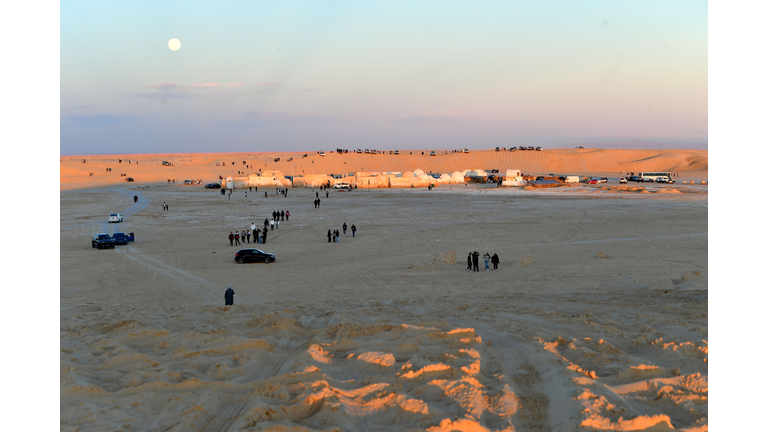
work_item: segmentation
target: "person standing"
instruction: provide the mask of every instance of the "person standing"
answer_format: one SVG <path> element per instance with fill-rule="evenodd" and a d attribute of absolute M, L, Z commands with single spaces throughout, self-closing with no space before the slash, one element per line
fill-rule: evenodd
<path fill-rule="evenodd" d="M 498 271 L 498 265 L 500 261 L 498 255 L 495 253 L 491 259 L 491 263 L 492 262 L 494 267 L 494 271 Z"/>
<path fill-rule="evenodd" d="M 330 197 L 329 196 L 329 192 L 327 190 L 326 192 L 326 198 Z"/>
<path fill-rule="evenodd" d="M 275 222 L 275 229 L 279 230 L 280 219 L 278 218 Z"/>
<path fill-rule="evenodd" d="M 264 228 L 265 232 L 267 230 L 269 226 L 269 222 L 268 218 L 265 218 L 264 224 Z"/>
<path fill-rule="evenodd" d="M 485 253 L 483 257 L 484 258 L 485 270 L 485 271 L 489 271 L 490 267 L 490 261 L 491 257 L 490 257 L 489 253 Z"/>
<path fill-rule="evenodd" d="M 319 192 L 316 191 L 316 198 L 319 198 Z"/>
<path fill-rule="evenodd" d="M 235 245 L 240 245 L 239 233 L 237 232 L 235 232 Z"/>
<path fill-rule="evenodd" d="M 267 237 L 267 233 L 268 233 L 266 229 L 262 232 L 262 243 L 265 244 L 266 244 Z"/>
<path fill-rule="evenodd" d="M 318 197 L 317 202 L 317 203 L 318 209 L 321 203 L 321 201 Z"/>
<path fill-rule="evenodd" d="M 331 241 L 332 234 L 330 228 L 327 233 L 327 237 L 329 244 Z"/>
<path fill-rule="evenodd" d="M 233 246 L 234 239 L 234 235 L 233 232 L 230 232 L 229 238 L 230 244 L 230 246 Z"/>
<path fill-rule="evenodd" d="M 240 239 L 242 244 L 245 244 L 246 240 L 246 238 L 245 234 L 246 234 L 245 230 L 242 230 L 241 233 Z"/>
<path fill-rule="evenodd" d="M 255 223 L 252 222 L 251 227 L 251 231 L 254 232 L 256 231 L 256 228 Z"/>
<path fill-rule="evenodd" d="M 233 305 L 234 292 L 231 287 L 232 286 L 229 286 L 225 293 L 225 305 Z"/>
<path fill-rule="evenodd" d="M 356 227 L 354 224 L 351 227 L 352 235 L 353 233 L 353 238 L 355 237 Z"/>
<path fill-rule="evenodd" d="M 473 271 L 478 272 L 479 272 L 479 252 L 475 251 L 472 256 L 473 267 Z"/>
<path fill-rule="evenodd" d="M 273 218 L 270 222 L 270 230 L 274 230 L 275 226 L 275 221 Z"/>
<path fill-rule="evenodd" d="M 285 211 L 283 210 L 281 210 L 281 217 L 282 221 L 285 221 Z"/>
<path fill-rule="evenodd" d="M 272 218 L 274 221 L 276 213 L 274 210 L 272 213 Z"/>
<path fill-rule="evenodd" d="M 290 212 L 288 211 L 286 211 L 286 220 L 289 220 L 290 214 Z"/>
<path fill-rule="evenodd" d="M 246 239 L 248 244 L 250 244 L 251 231 L 250 230 L 246 230 Z"/>
<path fill-rule="evenodd" d="M 467 262 L 468 265 L 467 270 L 468 272 L 472 270 L 472 253 L 471 251 L 468 255 Z"/>
<path fill-rule="evenodd" d="M 343 224 L 343 235 L 346 236 L 347 234 L 347 225 L 345 221 Z"/>

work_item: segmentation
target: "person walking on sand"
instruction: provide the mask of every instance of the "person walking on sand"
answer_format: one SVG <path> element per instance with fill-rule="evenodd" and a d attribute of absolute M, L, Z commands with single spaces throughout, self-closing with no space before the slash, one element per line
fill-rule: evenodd
<path fill-rule="evenodd" d="M 275 222 L 275 229 L 279 230 L 280 219 L 278 218 Z"/>
<path fill-rule="evenodd" d="M 250 230 L 246 230 L 246 240 L 249 245 L 250 243 L 251 232 Z"/>
<path fill-rule="evenodd" d="M 276 211 L 273 211 L 272 214 L 272 219 L 274 220 L 276 216 Z"/>
<path fill-rule="evenodd" d="M 254 232 L 256 231 L 256 227 L 254 222 L 252 222 L 251 227 L 251 231 Z"/>
<path fill-rule="evenodd" d="M 235 245 L 240 245 L 240 240 L 239 233 L 237 232 L 235 232 Z"/>
<path fill-rule="evenodd" d="M 343 235 L 346 236 L 347 234 L 347 226 L 346 222 L 344 222 L 342 227 L 343 231 Z"/>
<path fill-rule="evenodd" d="M 485 253 L 483 257 L 484 258 L 485 270 L 485 271 L 489 271 L 490 269 L 490 261 L 491 257 L 490 257 L 489 253 Z"/>
<path fill-rule="evenodd" d="M 332 234 L 330 228 L 327 233 L 327 237 L 329 244 L 331 241 Z"/>
<path fill-rule="evenodd" d="M 281 217 L 282 221 L 285 221 L 285 211 L 283 210 L 281 210 Z"/>
<path fill-rule="evenodd" d="M 289 222 L 290 212 L 288 211 L 286 211 L 286 220 L 288 220 Z"/>
<path fill-rule="evenodd" d="M 329 196 L 329 192 L 327 190 L 326 192 L 326 198 L 330 197 Z"/>
<path fill-rule="evenodd" d="M 354 224 L 351 226 L 351 230 L 352 232 L 353 238 L 355 237 L 356 227 Z"/>
<path fill-rule="evenodd" d="M 469 273 L 472 269 L 472 253 L 471 251 L 468 255 L 467 261 L 468 265 L 467 270 Z"/>
<path fill-rule="evenodd" d="M 270 222 L 270 230 L 274 230 L 275 228 L 275 221 L 273 218 Z"/>
<path fill-rule="evenodd" d="M 319 192 L 316 191 L 316 198 L 319 198 Z"/>
<path fill-rule="evenodd" d="M 225 293 L 225 305 L 233 305 L 233 300 L 235 292 L 232 290 L 231 286 L 229 286 Z"/>
<path fill-rule="evenodd" d="M 233 232 L 230 232 L 229 238 L 230 244 L 230 246 L 233 246 L 234 239 L 234 235 Z"/>
<path fill-rule="evenodd" d="M 497 254 L 495 253 L 491 259 L 491 263 L 492 262 L 494 267 L 494 271 L 498 271 L 499 258 Z"/>
<path fill-rule="evenodd" d="M 479 252 L 475 251 L 472 255 L 473 271 L 478 272 L 479 272 Z"/>
<path fill-rule="evenodd" d="M 269 226 L 269 222 L 268 218 L 265 218 L 264 224 L 264 228 L 265 232 L 267 230 Z"/>
<path fill-rule="evenodd" d="M 267 237 L 267 233 L 268 233 L 266 229 L 262 232 L 262 243 L 265 244 L 266 244 Z"/>

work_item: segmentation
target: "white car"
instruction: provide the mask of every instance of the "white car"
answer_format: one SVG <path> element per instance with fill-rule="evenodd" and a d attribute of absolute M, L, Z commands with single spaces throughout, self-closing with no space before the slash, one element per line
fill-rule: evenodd
<path fill-rule="evenodd" d="M 345 183 L 339 183 L 333 185 L 333 188 L 338 189 L 345 189 L 349 188 L 349 185 Z"/>
<path fill-rule="evenodd" d="M 319 154 L 322 158 L 323 157 L 326 155 L 324 151 L 320 151 Z"/>
<path fill-rule="evenodd" d="M 625 178 L 621 178 L 619 181 L 619 183 L 624 184 L 628 183 L 628 180 Z"/>
<path fill-rule="evenodd" d="M 109 223 L 118 223 L 123 222 L 123 217 L 122 215 L 118 213 L 113 213 L 115 214 L 110 214 L 109 219 Z"/>

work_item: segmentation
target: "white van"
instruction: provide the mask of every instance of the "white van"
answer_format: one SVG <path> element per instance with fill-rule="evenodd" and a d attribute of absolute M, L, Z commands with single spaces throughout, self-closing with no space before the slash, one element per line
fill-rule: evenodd
<path fill-rule="evenodd" d="M 565 181 L 565 183 L 579 183 L 579 177 L 577 176 L 566 176 Z"/>

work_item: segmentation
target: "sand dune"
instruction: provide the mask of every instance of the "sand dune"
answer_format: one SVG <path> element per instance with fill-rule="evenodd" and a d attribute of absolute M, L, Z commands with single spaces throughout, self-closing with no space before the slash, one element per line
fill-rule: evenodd
<path fill-rule="evenodd" d="M 534 151 L 497 152 L 493 150 L 472 151 L 467 154 L 438 152 L 437 156 L 429 157 L 429 151 L 403 150 L 400 155 L 380 154 L 372 155 L 366 154 L 326 152 L 324 158 L 315 153 L 241 153 L 62 156 L 60 168 L 60 186 L 62 190 L 124 183 L 126 177 L 133 177 L 138 184 L 165 182 L 169 179 L 176 179 L 178 183 L 186 179 L 219 182 L 219 177 L 237 176 L 279 169 L 284 175 L 340 174 L 355 172 L 412 172 L 420 168 L 423 172 L 446 173 L 471 169 L 499 169 L 502 173 L 509 169 L 520 169 L 523 173 L 534 174 L 583 175 L 617 175 L 621 172 L 659 171 L 680 172 L 682 178 L 706 179 L 708 174 L 708 150 L 622 150 L 600 149 L 552 149 L 538 152 Z M 162 166 L 162 161 L 169 161 L 174 166 Z"/>
<path fill-rule="evenodd" d="M 296 187 L 286 197 L 238 192 L 229 197 L 198 187 L 117 185 L 61 192 L 60 206 L 60 427 L 61 431 L 146 430 L 191 431 L 437 431 L 708 430 L 708 322 L 707 185 L 670 185 L 618 186 L 610 183 L 531 191 L 474 184 L 427 189 L 386 189 L 345 192 L 331 190 L 320 209 L 313 208 L 314 191 Z M 276 209 L 290 210 L 291 217 L 272 232 L 264 249 L 278 256 L 271 264 L 237 264 L 226 234 L 262 221 Z M 89 243 L 94 232 L 135 232 L 136 242 L 111 250 L 94 250 Z M 499 253 L 500 271 L 466 272 L 468 251 Z M 324 232 L 345 222 L 359 227 L 355 238 L 342 236 L 341 243 L 328 243 Z M 231 284 L 236 292 L 234 307 L 222 306 L 224 290 Z M 116 210 L 127 216 L 122 224 L 107 224 L 106 216 Z"/>

